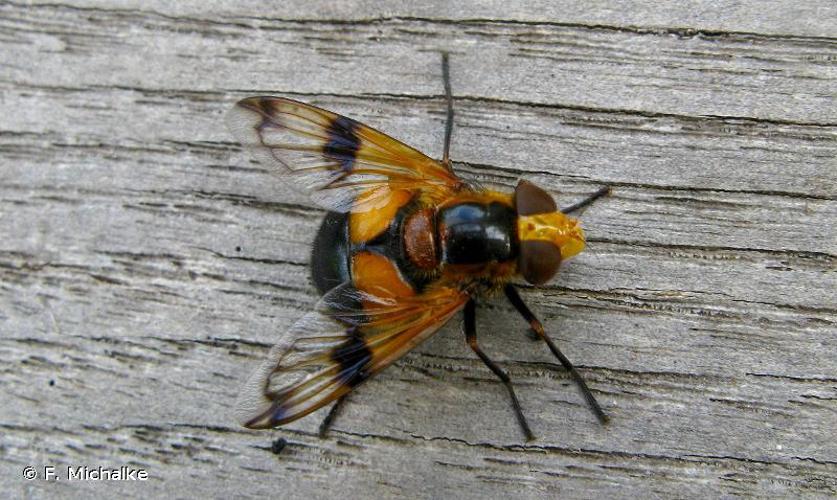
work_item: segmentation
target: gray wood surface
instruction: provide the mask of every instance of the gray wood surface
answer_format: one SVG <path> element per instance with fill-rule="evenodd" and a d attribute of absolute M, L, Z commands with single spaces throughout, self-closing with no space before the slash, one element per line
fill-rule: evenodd
<path fill-rule="evenodd" d="M 828 497 L 837 495 L 837 228 L 837 6 L 832 2 L 515 2 L 492 0 L 474 5 L 409 2 L 165 2 L 153 1 L 0 2 L 0 490 L 14 497 L 202 496 L 491 498 L 694 497 Z M 327 440 L 315 436 L 322 412 L 275 431 L 249 431 L 237 426 L 231 409 L 240 385 L 282 332 L 316 301 L 307 263 L 310 242 L 322 212 L 248 158 L 227 132 L 222 115 L 241 96 L 269 93 L 301 99 L 362 120 L 436 157 L 441 154 L 444 111 L 438 50 L 450 50 L 457 113 L 452 152 L 462 176 L 509 187 L 521 176 L 542 184 L 565 205 L 607 183 L 615 192 L 582 214 L 591 245 L 548 286 L 522 291 L 567 355 L 575 361 L 613 420 L 602 428 L 544 346 L 529 339 L 513 308 L 499 299 L 479 307 L 478 318 L 483 346 L 510 374 L 538 439 L 525 444 L 501 386 L 465 345 L 458 319 L 354 394 Z M 21 472 L 25 466 L 93 466 L 145 468 L 151 478 L 145 482 L 26 481 Z M 279 436 L 289 443 L 277 457 L 269 448 Z"/>

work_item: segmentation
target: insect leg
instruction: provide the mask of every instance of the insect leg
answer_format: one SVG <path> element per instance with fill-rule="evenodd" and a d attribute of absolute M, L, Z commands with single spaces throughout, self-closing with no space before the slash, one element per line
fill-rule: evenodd
<path fill-rule="evenodd" d="M 589 205 L 597 199 L 610 194 L 611 190 L 610 186 L 604 186 L 592 194 L 580 201 L 569 206 L 562 208 L 561 211 L 566 214 L 579 210 Z"/>
<path fill-rule="evenodd" d="M 609 418 L 604 412 L 595 398 L 592 394 L 582 377 L 569 360 L 558 348 L 551 339 L 545 332 L 543 326 L 526 305 L 513 285 L 507 285 L 504 290 L 507 297 L 512 304 L 517 310 L 529 323 L 532 330 L 542 339 L 546 342 L 550 350 L 567 370 L 578 385 L 583 395 L 591 409 L 601 423 L 604 424 L 608 422 Z"/>
<path fill-rule="evenodd" d="M 449 60 L 449 56 L 447 52 L 442 52 L 442 62 L 443 78 L 446 97 L 447 109 L 447 113 L 445 129 L 443 156 L 442 163 L 449 169 L 451 169 L 450 156 L 449 157 L 451 139 L 453 124 L 453 100 L 450 79 Z"/>
<path fill-rule="evenodd" d="M 504 384 L 508 390 L 511 398 L 513 407 L 520 425 L 528 441 L 534 440 L 534 436 L 522 412 L 521 406 L 512 386 L 509 376 L 493 361 L 482 351 L 477 342 L 476 334 L 475 311 L 475 303 L 472 298 L 465 306 L 464 311 L 464 326 L 466 339 L 470 347 L 485 364 Z"/>
<path fill-rule="evenodd" d="M 344 394 L 346 395 L 341 396 L 330 409 L 328 413 L 320 425 L 319 428 L 318 434 L 320 438 L 325 438 L 334 420 L 349 394 Z"/>

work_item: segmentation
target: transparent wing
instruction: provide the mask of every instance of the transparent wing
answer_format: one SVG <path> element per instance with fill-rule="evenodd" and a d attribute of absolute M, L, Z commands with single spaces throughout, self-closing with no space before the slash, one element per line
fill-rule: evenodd
<path fill-rule="evenodd" d="M 238 415 L 244 425 L 251 428 L 269 428 L 296 420 L 339 398 L 357 385 L 398 359 L 441 327 L 465 304 L 468 295 L 454 288 L 437 287 L 419 295 L 408 297 L 393 297 L 389 294 L 376 295 L 360 291 L 349 285 L 341 285 L 325 295 L 314 310 L 296 322 L 271 351 L 266 361 L 249 379 L 237 405 Z"/>
<path fill-rule="evenodd" d="M 386 197 L 393 190 L 420 190 L 432 199 L 442 200 L 465 185 L 445 165 L 378 131 L 349 118 L 297 101 L 276 97 L 251 97 L 239 101 L 228 114 L 228 126 L 244 146 L 252 150 L 257 158 L 267 164 L 277 167 L 277 172 L 310 192 L 311 198 L 326 209 L 342 212 L 361 212 L 373 209 L 379 204 L 378 196 Z M 362 202 L 357 200 L 363 192 Z"/>

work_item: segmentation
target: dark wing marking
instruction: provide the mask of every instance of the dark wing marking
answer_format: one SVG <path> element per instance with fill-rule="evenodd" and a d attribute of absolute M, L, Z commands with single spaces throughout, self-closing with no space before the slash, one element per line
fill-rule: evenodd
<path fill-rule="evenodd" d="M 438 202 L 463 187 L 464 183 L 443 164 L 376 130 L 351 119 L 311 105 L 280 97 L 252 97 L 240 100 L 228 114 L 228 125 L 244 146 L 250 148 L 258 158 L 269 165 L 278 166 L 280 174 L 291 179 L 309 191 L 313 200 L 329 210 L 360 212 L 373 209 L 378 201 L 377 195 L 384 197 L 391 191 L 401 189 L 420 190 Z M 355 202 L 361 193 L 366 193 L 362 203 Z"/>
<path fill-rule="evenodd" d="M 360 383 L 398 359 L 441 327 L 465 304 L 468 295 L 454 288 L 437 287 L 420 295 L 409 297 L 380 297 L 344 284 L 326 294 L 315 309 L 297 322 L 271 351 L 267 360 L 250 378 L 237 404 L 238 413 L 244 425 L 251 428 L 269 428 L 296 420 L 339 398 Z"/>

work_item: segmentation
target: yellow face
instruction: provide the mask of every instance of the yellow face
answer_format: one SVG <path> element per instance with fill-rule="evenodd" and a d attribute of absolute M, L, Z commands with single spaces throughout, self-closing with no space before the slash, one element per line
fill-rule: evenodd
<path fill-rule="evenodd" d="M 534 214 L 532 215 L 518 216 L 518 236 L 521 241 L 545 241 L 553 243 L 560 251 L 562 261 L 574 256 L 582 251 L 585 245 L 584 233 L 578 220 L 567 216 L 559 211 L 554 212 Z"/>

